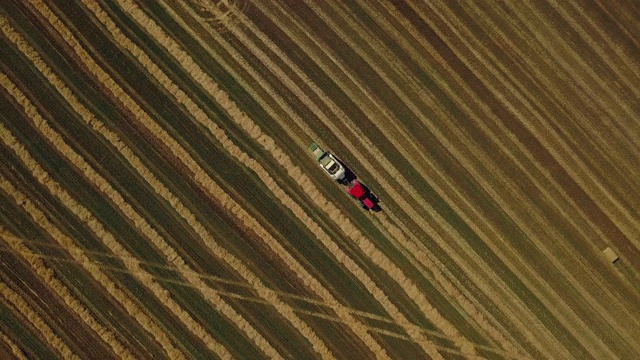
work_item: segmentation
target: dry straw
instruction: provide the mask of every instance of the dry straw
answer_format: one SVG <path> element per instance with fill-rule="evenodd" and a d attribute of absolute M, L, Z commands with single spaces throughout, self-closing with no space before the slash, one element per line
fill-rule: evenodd
<path fill-rule="evenodd" d="M 50 268 L 32 251 L 26 246 L 22 240 L 12 235 L 0 227 L 0 237 L 4 239 L 15 253 L 20 254 L 23 259 L 30 265 L 33 270 L 42 280 L 49 287 L 64 301 L 66 305 L 82 319 L 112 350 L 117 357 L 123 359 L 135 359 L 131 353 L 120 341 L 116 335 L 109 329 L 96 320 L 91 313 L 56 276 L 54 271 Z"/>

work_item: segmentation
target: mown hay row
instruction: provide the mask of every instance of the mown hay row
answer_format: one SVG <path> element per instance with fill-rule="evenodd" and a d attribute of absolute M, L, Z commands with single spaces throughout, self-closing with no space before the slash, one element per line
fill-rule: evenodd
<path fill-rule="evenodd" d="M 28 360 L 28 358 L 19 346 L 18 344 L 17 344 L 10 338 L 0 330 L 0 341 L 4 342 L 11 350 L 11 355 L 13 355 L 16 359 L 21 360 Z"/>
<path fill-rule="evenodd" d="M 76 260 L 69 258 L 60 256 L 40 254 L 34 253 L 25 246 L 20 248 L 12 248 L 0 247 L 0 252 L 5 252 L 15 254 L 21 256 L 27 256 L 42 261 L 39 259 L 50 260 L 56 262 L 80 265 Z M 295 312 L 334 322 L 347 324 L 343 320 L 337 316 L 329 315 L 325 312 L 318 312 L 310 310 L 306 307 L 292 307 Z M 269 301 L 253 296 L 241 295 L 234 292 L 214 289 L 218 294 L 225 297 L 238 299 L 247 302 L 270 305 Z M 383 329 L 375 326 L 365 326 L 369 332 L 381 334 L 410 342 L 414 342 L 411 338 L 402 333 Z M 351 308 L 344 308 L 358 316 L 369 318 L 383 323 L 392 324 L 396 324 L 392 319 Z M 286 296 L 307 302 L 311 304 L 330 308 L 330 305 L 323 301 L 282 292 L 273 291 L 275 295 Z M 154 279 L 166 283 L 170 283 L 182 286 L 196 289 L 193 284 L 184 281 L 160 277 L 154 275 Z M 119 267 L 103 264 L 99 264 L 99 268 L 113 272 L 118 272 L 133 275 L 131 271 Z M 21 243 L 28 243 L 29 240 L 20 239 L 5 232 L 0 231 L 0 237 L 4 239 L 10 238 Z M 114 255 L 96 251 L 82 250 L 84 254 L 96 255 L 108 257 L 114 257 Z M 439 350 L 444 352 L 461 355 L 462 353 L 456 351 L 442 346 L 438 346 Z M 490 347 L 478 344 L 474 346 L 493 352 L 502 353 Z M 194 276 L 216 280 L 221 280 L 213 276 L 208 276 L 204 274 L 194 273 Z M 174 270 L 174 267 L 164 267 L 160 264 L 148 262 L 140 262 L 149 265 Z M 440 333 L 428 330 L 422 330 L 426 333 L 435 337 L 442 337 Z M 243 283 L 235 285 L 249 287 L 251 286 Z M 59 245 L 53 245 L 54 247 L 62 249 Z M 137 261 L 137 259 L 131 259 L 131 261 Z"/>
<path fill-rule="evenodd" d="M 254 55 L 266 66 L 290 89 L 295 92 L 303 103 L 313 112 L 321 118 L 326 120 L 326 116 L 283 71 L 278 68 L 260 49 L 253 45 L 248 46 L 253 42 L 239 30 L 228 26 L 229 30 L 253 51 Z M 457 289 L 449 283 L 439 270 L 431 261 L 425 264 L 430 271 L 439 272 L 435 279 L 447 290 L 449 295 L 457 299 L 471 316 L 477 319 L 479 323 L 500 341 L 504 348 L 516 353 L 515 348 L 503 338 L 501 334 L 497 334 L 491 325 L 478 311 L 475 306 L 459 293 Z M 335 109 L 338 114 L 342 111 L 316 87 L 279 49 L 272 44 L 268 38 L 258 30 L 240 13 L 236 15 L 243 27 L 247 28 L 264 43 L 268 44 L 270 50 L 279 55 L 282 60 L 304 80 L 307 85 L 314 89 L 319 96 L 331 109 Z M 291 108 L 276 99 L 276 103 L 282 108 L 305 133 L 313 138 L 317 137 L 310 127 L 303 123 Z M 242 64 L 245 70 L 251 73 L 264 88 L 271 87 L 260 80 L 260 76 L 239 56 L 235 50 L 229 46 L 225 46 L 225 50 L 235 55 L 233 59 Z M 329 121 L 323 121 L 337 137 L 348 143 L 343 133 Z M 384 158 L 373 145 L 363 147 L 375 153 L 376 159 Z M 215 56 L 213 49 L 207 44 L 196 38 L 202 46 L 208 50 L 211 55 Z M 376 179 L 386 185 L 385 189 L 395 193 L 394 189 L 383 179 Z M 364 163 L 366 168 L 372 168 L 371 164 L 362 156 L 356 156 Z M 290 125 L 286 124 L 278 117 L 274 117 L 286 131 Z M 423 251 L 415 252 L 415 245 L 411 246 L 404 246 L 413 249 L 413 253 L 421 254 L 421 258 L 425 256 Z M 393 234 L 395 227 L 386 222 L 385 227 Z M 215 31 L 211 30 L 213 36 L 221 43 L 225 43 L 219 36 L 215 36 Z M 359 149 L 355 146 L 352 150 L 355 154 L 359 154 Z M 345 114 L 341 115 L 345 122 L 349 122 Z M 269 109 L 267 102 L 263 102 L 263 106 Z M 401 233 L 401 237 L 395 237 L 402 240 L 406 240 Z M 389 163 L 389 168 L 394 169 Z M 299 142 L 299 138 L 293 138 Z M 185 23 L 184 28 L 188 29 Z M 174 14 L 174 19 L 178 16 Z M 197 37 L 191 32 L 193 37 Z M 292 132 L 289 130 L 290 137 Z"/>
<path fill-rule="evenodd" d="M 175 152 L 178 158 L 196 174 L 196 180 L 202 184 L 211 194 L 220 199 L 223 205 L 228 208 L 244 222 L 248 221 L 250 225 L 267 243 L 276 253 L 285 258 L 287 264 L 293 267 L 306 284 L 311 285 L 313 290 L 336 308 L 338 313 L 374 353 L 384 357 L 385 352 L 367 333 L 362 324 L 352 317 L 318 281 L 314 278 L 263 228 L 243 209 L 218 187 L 182 147 L 162 129 L 152 122 L 146 121 L 144 125 Z M 178 88 L 171 81 L 146 55 L 129 40 L 120 33 L 112 22 L 106 18 L 99 8 L 91 8 L 97 11 L 97 17 L 103 21 L 108 21 L 107 27 L 114 30 L 114 36 L 131 51 L 152 74 L 173 93 L 179 101 L 183 103 L 192 114 L 202 122 L 213 124 L 209 118 Z M 248 156 L 230 141 L 215 124 L 217 130 L 214 132 L 224 137 L 221 142 L 225 148 L 234 156 L 240 159 L 245 165 L 249 162 L 253 164 L 255 160 L 247 160 Z"/>
<path fill-rule="evenodd" d="M 5 301 L 8 303 L 27 319 L 41 334 L 47 344 L 57 351 L 64 359 L 79 359 L 62 339 L 56 335 L 53 330 L 37 312 L 36 310 L 31 307 L 27 301 L 4 282 L 0 280 L 0 291 Z M 4 182 L 5 178 L 0 178 L 0 182 Z"/>
<path fill-rule="evenodd" d="M 233 155 L 258 174 L 268 188 L 272 190 L 277 197 L 282 200 L 284 205 L 291 209 L 309 228 L 322 241 L 332 253 L 336 254 L 337 259 L 346 264 L 347 268 L 363 281 L 379 302 L 394 314 L 404 320 L 404 325 L 412 335 L 419 339 L 419 343 L 433 355 L 437 355 L 437 352 L 431 343 L 423 337 L 421 333 L 417 331 L 389 300 L 362 270 L 349 258 L 342 251 L 320 228 L 285 192 L 277 186 L 275 182 L 265 170 L 255 160 L 250 158 L 237 147 L 230 140 L 215 123 L 211 122 L 193 102 L 186 106 L 202 116 L 195 116 L 206 126 Z M 176 58 L 183 64 L 186 64 L 187 71 L 195 65 L 185 52 L 177 48 L 170 51 L 180 53 Z M 202 86 L 210 91 L 218 89 L 217 85 L 213 84 L 208 76 L 200 71 L 199 75 L 193 77 L 201 80 L 206 77 L 210 83 Z M 224 106 L 231 103 L 227 95 L 217 91 L 211 92 Z M 238 116 L 240 110 L 236 107 L 230 112 L 230 116 Z M 269 143 L 273 143 L 272 139 L 261 137 Z M 253 130 L 260 132 L 259 128 L 254 126 Z M 164 41 L 172 41 L 168 38 L 163 37 Z M 184 101 L 191 102 L 185 96 Z M 356 230 L 351 224 L 351 231 Z M 155 27 L 154 31 L 162 31 Z M 396 273 L 400 270 L 396 267 Z M 300 185 L 306 186 L 305 182 Z M 299 168 L 296 173 L 300 173 Z"/>
<path fill-rule="evenodd" d="M 185 263 L 177 254 L 157 233 L 145 219 L 135 212 L 104 178 L 99 175 L 85 160 L 68 145 L 64 141 L 60 135 L 52 129 L 23 94 L 3 75 L 2 79 L 3 85 L 25 109 L 40 132 L 73 164 L 99 189 L 113 201 L 116 205 L 142 232 L 165 255 L 169 262 L 174 262 L 179 266 Z M 220 344 L 198 323 L 172 299 L 168 292 L 152 279 L 151 275 L 144 270 L 138 262 L 131 263 L 125 262 L 126 266 L 131 269 L 140 281 L 144 284 L 196 335 L 201 338 L 210 350 L 223 357 L 231 357 L 227 350 Z M 50 186 L 56 190 L 51 193 L 66 200 L 66 204 L 79 219 L 86 222 L 89 227 L 114 253 L 125 258 L 133 257 L 104 227 L 88 210 L 71 197 L 55 183 L 43 169 L 38 165 L 32 169 L 43 171 L 46 177 L 43 182 L 55 184 Z M 223 314 L 231 308 L 227 305 L 225 310 L 225 303 L 214 295 L 212 302 Z M 23 154 L 22 160 L 26 163 L 34 161 L 18 143 L 14 150 Z M 58 79 L 52 83 L 59 89 L 66 86 Z M 33 58 L 34 61 L 42 61 L 38 58 Z M 63 90 L 62 95 L 69 95 Z M 202 294 L 206 297 L 211 294 Z M 41 69 L 46 71 L 51 69 Z"/>
<path fill-rule="evenodd" d="M 80 108 L 80 112 L 85 120 L 116 146 L 125 157 L 131 162 L 133 166 L 155 189 L 164 198 L 183 216 L 215 254 L 229 263 L 247 279 L 250 283 L 255 285 L 258 292 L 266 299 L 309 340 L 318 352 L 325 357 L 332 357 L 331 353 L 308 325 L 298 318 L 290 307 L 282 302 L 272 292 L 268 291 L 256 275 L 251 272 L 242 262 L 216 243 L 213 238 L 180 201 L 161 184 L 124 143 L 86 111 Z M 141 119 L 146 127 L 162 132 L 163 138 L 176 147 L 181 147 L 165 132 L 101 69 L 94 62 L 71 35 L 68 29 L 58 27 L 65 38 L 85 61 L 90 64 L 89 69 L 128 107 Z M 230 313 L 234 310 L 229 307 L 226 315 L 230 316 L 247 335 L 266 353 L 273 357 L 280 356 L 262 336 L 253 327 L 237 314 Z M 176 254 L 169 258 L 186 273 L 192 272 Z M 204 289 L 206 293 L 213 291 L 202 283 L 197 288 Z M 196 170 L 194 173 L 206 176 L 201 168 L 199 174 Z M 197 277 L 189 280 L 201 282 Z M 218 307 L 221 300 L 214 302 Z M 191 163 L 198 166 L 191 158 Z M 101 16 L 107 16 L 102 11 Z M 220 192 L 225 192 L 218 187 Z M 207 177 L 212 184 L 212 180 Z M 213 292 L 211 296 L 215 298 Z"/>
<path fill-rule="evenodd" d="M 0 237 L 8 243 L 13 251 L 21 255 L 22 258 L 27 261 L 37 275 L 66 303 L 68 307 L 76 313 L 91 329 L 97 333 L 104 342 L 110 346 L 116 356 L 123 359 L 133 359 L 134 357 L 128 349 L 121 343 L 116 334 L 106 327 L 98 322 L 90 312 L 71 292 L 56 276 L 54 271 L 50 268 L 18 238 L 10 234 L 0 227 Z"/>
<path fill-rule="evenodd" d="M 165 46 L 192 76 L 197 81 L 226 109 L 230 116 L 267 150 L 272 153 L 275 159 L 291 173 L 289 174 L 307 189 L 310 185 L 310 179 L 297 168 L 283 151 L 275 145 L 274 141 L 260 130 L 228 97 L 228 95 L 221 91 L 208 75 L 203 72 L 188 55 L 136 6 L 128 1 L 124 1 L 124 8 L 135 14 L 144 20 L 137 20 L 141 25 L 146 27 L 151 34 L 157 34 L 156 39 Z M 423 313 L 455 341 L 460 342 L 463 352 L 474 353 L 473 345 L 459 335 L 456 329 L 431 306 L 426 298 L 411 280 L 407 278 L 397 266 L 393 263 L 367 239 L 360 232 L 354 225 L 341 214 L 336 215 L 335 208 L 331 207 L 318 190 L 312 187 L 312 196 L 319 200 L 318 202 L 325 212 L 330 215 L 342 230 L 358 244 L 365 253 L 374 253 L 371 257 L 375 263 L 385 270 L 394 278 L 399 279 L 398 283 L 404 288 L 406 293 L 413 299 L 417 299 L 416 303 Z M 255 160 L 247 165 L 259 175 L 268 187 L 275 190 L 279 189 L 268 173 Z M 224 136 L 220 141 L 224 144 L 231 142 L 225 134 L 216 135 L 222 132 L 216 124 L 210 121 L 203 123 L 215 137 Z M 300 212 L 294 211 L 296 215 L 307 216 L 298 205 L 280 189 L 287 198 L 283 198 L 283 204 L 298 208 Z M 434 354 L 433 345 L 428 342 L 422 342 L 426 350 Z"/>
<path fill-rule="evenodd" d="M 33 219 L 57 241 L 61 247 L 65 248 L 74 258 L 98 283 L 102 285 L 113 298 L 122 304 L 132 318 L 136 319 L 141 326 L 152 335 L 165 350 L 169 356 L 177 358 L 184 358 L 183 354 L 175 348 L 168 336 L 163 331 L 144 311 L 138 304 L 134 301 L 100 270 L 98 265 L 84 254 L 81 249 L 74 244 L 73 240 L 64 234 L 47 219 L 45 214 L 35 206 L 33 202 L 20 192 L 8 181 L 2 178 L 2 189 L 16 200 L 17 204 L 21 205 Z M 0 132 L 3 142 L 9 147 L 16 151 L 18 156 L 28 161 L 24 164 L 33 171 L 32 172 L 35 178 L 59 189 L 59 184 L 50 184 L 50 178 L 32 158 L 24 156 L 29 156 L 24 149 L 2 124 L 0 124 Z"/>
<path fill-rule="evenodd" d="M 530 323 L 527 323 L 523 322 L 523 327 L 525 332 L 528 331 L 528 326 L 530 326 Z M 488 274 L 492 274 L 491 270 L 490 272 L 489 270 Z M 474 271 L 475 270 L 470 270 L 473 272 L 471 272 L 473 275 Z M 517 319 L 521 319 L 521 317 L 516 317 Z M 544 349 L 544 345 L 540 344 L 540 347 L 541 345 Z M 336 77 L 339 78 L 341 78 L 341 76 Z M 435 217 L 437 218 L 437 214 Z M 474 253 L 472 252 L 471 252 L 472 254 Z M 480 234 L 482 234 L 481 232 Z M 446 224 L 445 225 L 446 227 Z"/>

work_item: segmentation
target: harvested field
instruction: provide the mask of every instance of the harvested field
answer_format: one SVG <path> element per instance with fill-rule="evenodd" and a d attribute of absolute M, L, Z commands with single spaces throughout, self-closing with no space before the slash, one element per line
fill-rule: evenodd
<path fill-rule="evenodd" d="M 0 163 L 0 352 L 3 358 L 108 358 L 465 359 L 634 359 L 640 357 L 640 42 L 640 8 L 631 1 L 516 2 L 320 1 L 86 0 L 53 2 L 7 0 L 0 5 L 1 54 Z M 307 146 L 315 141 L 335 154 L 380 200 L 380 211 L 365 211 L 319 168 Z M 610 247 L 620 259 L 611 264 L 601 251 Z"/>

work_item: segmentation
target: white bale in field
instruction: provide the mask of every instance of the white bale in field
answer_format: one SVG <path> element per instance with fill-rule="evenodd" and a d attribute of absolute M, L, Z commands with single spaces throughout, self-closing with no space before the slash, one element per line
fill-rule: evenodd
<path fill-rule="evenodd" d="M 619 258 L 615 252 L 609 247 L 608 247 L 602 251 L 605 257 L 609 262 L 613 263 L 619 259 Z"/>

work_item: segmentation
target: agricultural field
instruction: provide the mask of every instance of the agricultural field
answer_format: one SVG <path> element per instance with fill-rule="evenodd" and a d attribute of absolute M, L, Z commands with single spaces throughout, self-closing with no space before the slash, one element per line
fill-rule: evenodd
<path fill-rule="evenodd" d="M 134 0 L 94 1 L 7 0 L 0 2 L 1 53 L 0 154 L 0 358 L 5 359 L 476 359 L 640 359 L 640 39 L 640 4 L 634 0 L 502 1 Z M 366 211 L 319 167 L 308 146 L 312 141 L 331 151 L 379 198 L 380 211 Z M 612 263 L 602 252 L 610 247 L 620 259 Z"/>

